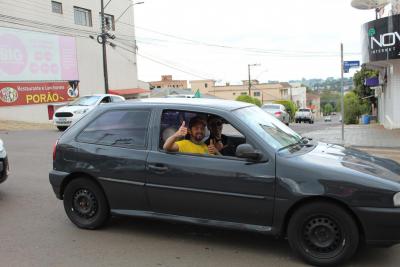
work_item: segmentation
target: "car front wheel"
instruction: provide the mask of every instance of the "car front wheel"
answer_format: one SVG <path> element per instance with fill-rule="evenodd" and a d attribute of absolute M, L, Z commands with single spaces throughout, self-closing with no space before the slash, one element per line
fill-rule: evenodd
<path fill-rule="evenodd" d="M 109 206 L 106 198 L 102 190 L 96 183 L 89 179 L 83 178 L 78 178 L 73 180 L 66 186 L 64 194 L 64 207 L 68 217 L 72 222 L 80 228 L 89 229 L 95 229 L 101 227 L 105 223 L 109 216 Z"/>
<path fill-rule="evenodd" d="M 353 218 L 349 213 L 339 206 L 328 202 L 321 202 L 307 205 L 302 207 L 295 212 L 289 221 L 288 230 L 288 238 L 290 245 L 295 252 L 309 264 L 319 266 L 334 266 L 339 265 L 352 257 L 358 248 L 359 242 L 359 230 Z"/>

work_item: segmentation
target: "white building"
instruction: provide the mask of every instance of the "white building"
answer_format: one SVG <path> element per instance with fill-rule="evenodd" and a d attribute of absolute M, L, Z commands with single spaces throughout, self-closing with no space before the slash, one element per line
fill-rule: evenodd
<path fill-rule="evenodd" d="M 373 20 L 362 25 L 362 34 L 361 38 L 362 46 L 362 60 L 368 69 L 375 69 L 379 71 L 379 79 L 377 84 L 370 84 L 375 90 L 375 95 L 378 99 L 378 121 L 388 129 L 395 129 L 400 128 L 400 53 L 399 45 L 400 41 L 399 37 L 400 27 L 400 0 L 382 1 L 372 1 L 352 0 L 352 7 L 363 9 L 369 8 L 372 16 L 375 17 L 374 12 L 378 12 L 376 15 L 381 18 Z M 386 12 L 382 14 L 378 11 L 385 7 Z"/>
<path fill-rule="evenodd" d="M 59 0 L 55 1 L 47 0 L 0 0 L 0 36 L 2 29 L 6 31 L 18 29 L 35 33 L 64 36 L 71 36 L 75 38 L 77 67 L 79 75 L 79 89 L 80 95 L 99 93 L 104 93 L 104 83 L 102 53 L 102 45 L 97 42 L 97 36 L 101 33 L 100 0 Z M 109 88 L 117 90 L 129 89 L 131 94 L 135 89 L 138 94 L 146 90 L 140 89 L 142 85 L 138 80 L 135 37 L 133 5 L 131 0 L 111 0 L 105 10 L 107 28 L 111 34 L 115 35 L 116 39 L 108 39 L 112 43 L 107 45 L 107 53 Z M 10 106 L 0 106 L 0 119 L 13 120 L 21 120 L 35 122 L 48 122 L 47 107 L 48 103 L 42 104 Z M 0 83 L 8 81 L 1 79 L 1 60 L 0 62 Z M 0 37 L 0 51 L 2 46 L 2 41 Z M 21 76 L 20 82 L 26 81 Z M 109 2 L 105 0 L 104 4 Z"/>
<path fill-rule="evenodd" d="M 306 88 L 304 85 L 303 87 L 301 83 L 291 83 L 289 84 L 293 87 L 290 90 L 289 95 L 290 93 L 290 99 L 296 104 L 298 108 L 303 108 L 307 106 L 306 92 Z"/>

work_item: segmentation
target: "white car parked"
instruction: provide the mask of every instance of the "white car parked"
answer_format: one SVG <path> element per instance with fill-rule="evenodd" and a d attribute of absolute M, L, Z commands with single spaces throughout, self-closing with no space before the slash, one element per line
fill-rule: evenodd
<path fill-rule="evenodd" d="M 113 103 L 125 101 L 125 98 L 117 95 L 105 94 L 97 94 L 91 95 L 83 96 L 71 102 L 67 105 L 56 110 L 53 117 L 53 122 L 56 127 L 61 131 L 65 130 L 74 122 L 86 114 L 98 105 L 106 103 Z"/>

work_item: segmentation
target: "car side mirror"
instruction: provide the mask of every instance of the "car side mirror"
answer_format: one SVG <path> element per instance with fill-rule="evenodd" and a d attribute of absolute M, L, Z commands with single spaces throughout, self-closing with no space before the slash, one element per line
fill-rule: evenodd
<path fill-rule="evenodd" d="M 256 161 L 260 160 L 262 157 L 262 153 L 259 151 L 254 149 L 252 145 L 248 144 L 240 144 L 236 149 L 236 153 L 234 154 L 237 156 L 235 157 L 248 159 Z"/>

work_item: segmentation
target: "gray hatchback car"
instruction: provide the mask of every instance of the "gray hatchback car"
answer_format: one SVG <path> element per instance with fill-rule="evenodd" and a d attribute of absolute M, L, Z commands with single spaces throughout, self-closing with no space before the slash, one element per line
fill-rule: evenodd
<path fill-rule="evenodd" d="M 278 120 L 254 105 L 233 101 L 197 99 L 152 99 L 98 107 L 66 131 L 55 144 L 53 167 L 49 175 L 51 184 L 57 197 L 63 200 L 66 213 L 72 222 L 81 228 L 94 229 L 102 226 L 112 214 L 151 218 L 258 232 L 279 237 L 287 237 L 294 252 L 310 264 L 323 266 L 336 265 L 349 259 L 362 243 L 383 246 L 389 246 L 400 242 L 400 165 L 392 160 L 378 158 L 356 150 L 303 138 Z M 218 155 L 165 152 L 162 145 L 170 135 L 193 116 L 218 117 L 225 150 Z M 209 134 L 205 128 L 205 140 Z"/>

